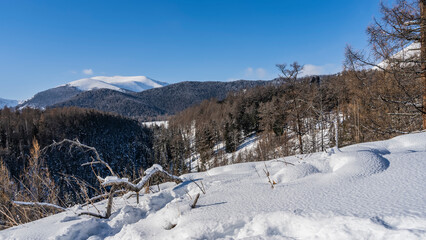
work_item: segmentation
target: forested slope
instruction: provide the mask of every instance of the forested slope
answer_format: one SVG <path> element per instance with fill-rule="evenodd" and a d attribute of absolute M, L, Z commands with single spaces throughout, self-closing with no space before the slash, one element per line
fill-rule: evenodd
<path fill-rule="evenodd" d="M 97 109 L 103 111 L 117 113 L 124 116 L 136 117 L 140 119 L 148 119 L 164 115 L 173 115 L 189 107 L 200 103 L 201 101 L 213 98 L 218 99 L 224 99 L 229 92 L 238 91 L 244 89 L 248 89 L 256 86 L 265 85 L 269 83 L 268 81 L 245 81 L 244 80 L 231 82 L 184 82 L 173 84 L 159 88 L 150 89 L 137 93 L 125 93 L 107 89 L 94 90 L 81 93 L 66 101 L 52 105 L 51 107 L 57 107 L 72 106 Z"/>

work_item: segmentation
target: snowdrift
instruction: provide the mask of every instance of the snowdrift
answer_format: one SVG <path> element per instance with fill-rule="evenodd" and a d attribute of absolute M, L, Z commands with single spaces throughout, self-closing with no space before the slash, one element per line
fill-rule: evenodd
<path fill-rule="evenodd" d="M 340 149 L 330 149 L 326 152 L 295 156 L 264 162 L 243 163 L 211 169 L 207 172 L 193 173 L 181 176 L 185 180 L 182 184 L 168 183 L 160 185 L 160 190 L 154 187 L 155 193 L 142 195 L 140 205 L 136 204 L 135 197 L 130 194 L 115 199 L 114 212 L 109 219 L 97 219 L 86 216 L 76 216 L 81 211 L 97 211 L 94 207 L 75 206 L 62 213 L 0 232 L 0 239 L 201 239 L 412 239 L 426 239 L 426 133 L 417 133 L 398 137 L 385 141 L 358 144 Z M 202 193 L 195 209 L 190 208 L 194 197 L 197 193 Z M 203 183 L 206 190 L 205 195 L 190 179 Z M 264 172 L 269 171 L 271 180 L 277 183 L 272 188 Z M 105 202 L 96 203 L 96 209 L 104 211 Z"/>

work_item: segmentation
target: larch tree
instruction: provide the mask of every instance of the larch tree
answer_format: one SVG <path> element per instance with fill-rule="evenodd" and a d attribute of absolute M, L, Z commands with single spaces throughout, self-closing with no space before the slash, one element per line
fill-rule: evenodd
<path fill-rule="evenodd" d="M 303 91 L 305 90 L 301 84 L 300 80 L 298 77 L 303 69 L 303 66 L 298 64 L 296 61 L 288 66 L 285 64 L 278 64 L 276 65 L 281 72 L 279 79 L 282 84 L 287 90 L 286 96 L 288 97 L 287 103 L 289 107 L 288 112 L 289 118 L 293 121 L 293 126 L 292 131 L 296 133 L 299 144 L 299 153 L 302 154 L 304 153 L 303 144 L 303 135 L 305 134 L 305 130 L 303 124 L 303 120 L 305 116 L 306 110 L 306 105 L 303 99 Z"/>
<path fill-rule="evenodd" d="M 422 128 L 426 130 L 426 11 L 425 13 L 426 0 L 397 0 L 393 6 L 388 6 L 381 2 L 381 19 L 374 19 L 374 22 L 367 29 L 371 50 L 367 55 L 363 52 L 353 50 L 349 45 L 346 50 L 346 70 L 353 71 L 358 79 L 365 79 L 371 76 L 370 70 L 377 71 L 375 78 L 380 75 L 384 83 L 389 85 L 387 91 L 377 92 L 372 91 L 384 102 L 395 107 L 388 108 L 387 114 L 392 115 L 394 120 L 398 116 L 399 120 L 405 118 L 405 121 L 415 122 L 414 118 L 421 115 L 421 120 Z"/>

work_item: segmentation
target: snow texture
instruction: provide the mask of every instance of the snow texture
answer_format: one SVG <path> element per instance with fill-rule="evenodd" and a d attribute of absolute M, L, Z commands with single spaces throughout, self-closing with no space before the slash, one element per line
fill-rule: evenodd
<path fill-rule="evenodd" d="M 20 102 L 16 100 L 12 100 L 0 98 L 0 109 L 4 108 L 5 107 L 14 107 L 18 105 L 19 103 Z"/>
<path fill-rule="evenodd" d="M 364 143 L 308 155 L 300 155 L 264 162 L 243 163 L 214 168 L 206 172 L 192 173 L 181 176 L 184 182 L 178 185 L 174 183 L 166 183 L 152 189 L 155 193 L 145 194 L 140 197 L 140 203 L 136 204 L 135 196 L 129 194 L 115 198 L 112 216 L 108 219 L 98 219 L 87 216 L 76 216 L 83 211 L 97 211 L 91 206 L 76 206 L 58 214 L 30 223 L 0 231 L 0 239 L 165 239 L 426 239 L 426 136 L 426 132 L 400 136 L 386 141 Z M 207 194 L 201 194 L 195 209 L 190 209 L 194 196 L 202 192 L 192 181 L 202 181 Z M 270 178 L 277 183 L 272 190 L 264 171 L 266 165 L 270 173 Z M 102 211 L 105 207 L 105 201 L 96 204 L 96 208 Z M 282 160 L 293 164 L 285 164 Z"/>
<path fill-rule="evenodd" d="M 95 89 L 109 89 L 119 91 L 123 91 L 140 92 L 148 89 L 155 88 L 159 88 L 168 84 L 156 81 L 144 76 L 114 76 L 110 77 L 106 76 L 94 76 L 96 77 L 85 78 L 74 81 L 65 85 L 75 87 L 83 91 L 87 91 Z"/>

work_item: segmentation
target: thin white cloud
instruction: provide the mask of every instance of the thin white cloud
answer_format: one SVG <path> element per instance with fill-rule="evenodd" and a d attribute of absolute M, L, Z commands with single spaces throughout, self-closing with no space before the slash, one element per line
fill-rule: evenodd
<path fill-rule="evenodd" d="M 252 76 L 253 74 L 253 68 L 249 67 L 246 69 L 245 70 L 245 76 L 248 77 Z"/>
<path fill-rule="evenodd" d="M 341 71 L 341 68 L 333 64 L 317 65 L 309 64 L 305 64 L 302 71 L 300 75 L 303 76 L 319 75 L 328 74 L 333 74 Z"/>
<path fill-rule="evenodd" d="M 253 69 L 255 68 L 249 67 L 245 69 L 244 74 L 246 78 L 251 78 L 262 79 L 266 77 L 267 75 L 267 71 L 265 69 L 261 68 Z"/>
<path fill-rule="evenodd" d="M 257 77 L 261 79 L 265 78 L 267 74 L 266 70 L 262 68 L 258 68 L 257 70 L 256 68 L 256 73 Z"/>
<path fill-rule="evenodd" d="M 81 71 L 84 73 L 82 74 L 89 75 L 93 75 L 93 70 L 91 69 L 85 69 Z"/>

